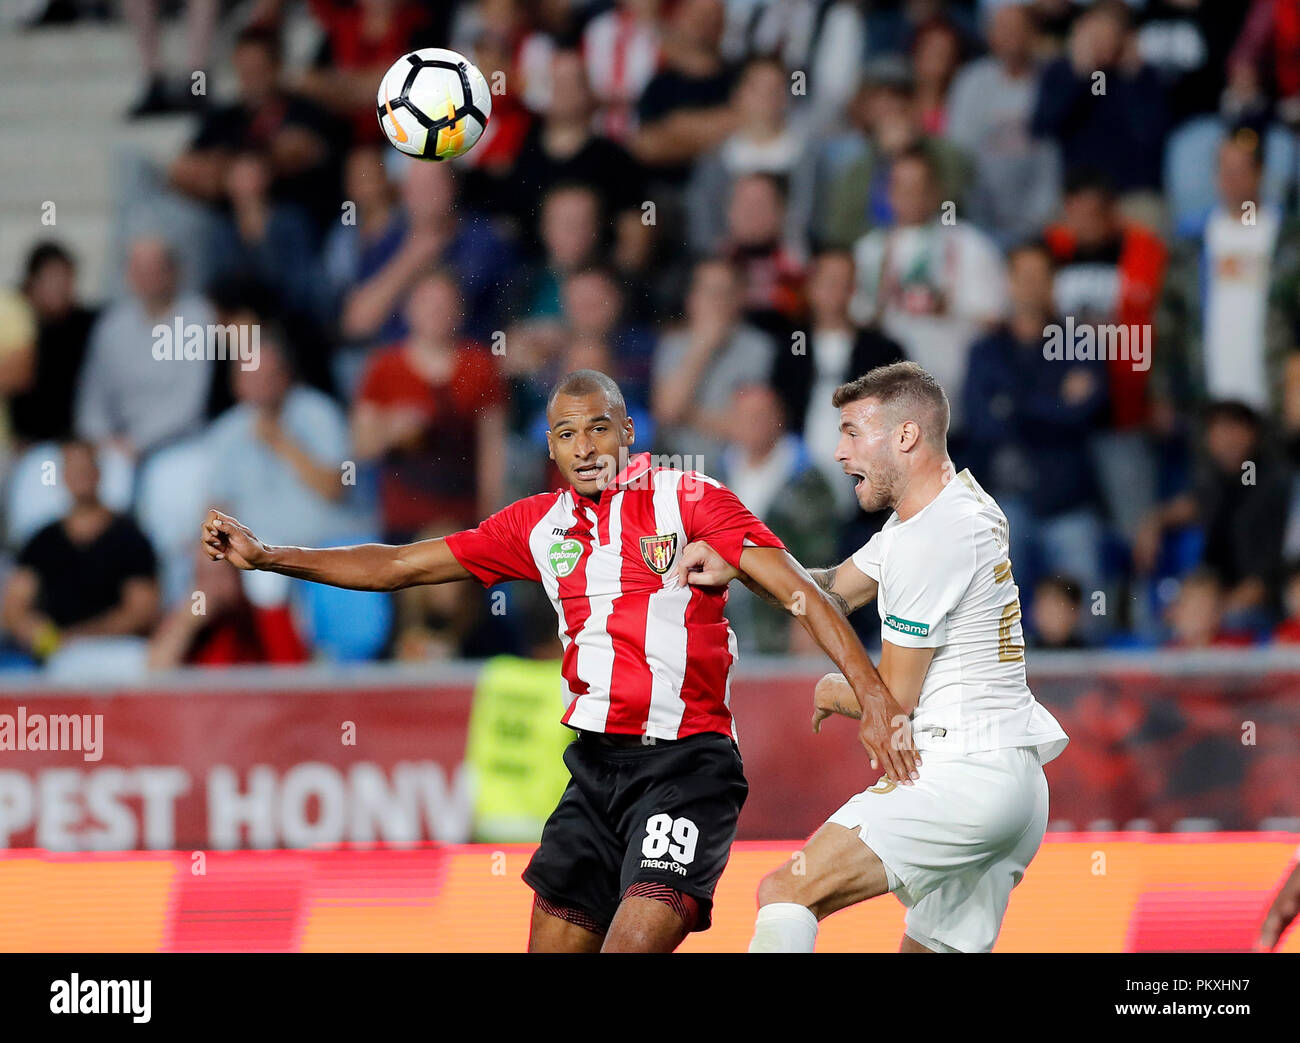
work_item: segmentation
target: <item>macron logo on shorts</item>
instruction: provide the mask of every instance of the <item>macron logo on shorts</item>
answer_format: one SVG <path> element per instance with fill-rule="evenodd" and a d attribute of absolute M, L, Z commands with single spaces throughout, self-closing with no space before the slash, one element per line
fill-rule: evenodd
<path fill-rule="evenodd" d="M 918 637 L 925 637 L 929 635 L 930 624 L 906 620 L 888 613 L 884 620 L 885 624 L 896 631 Z"/>

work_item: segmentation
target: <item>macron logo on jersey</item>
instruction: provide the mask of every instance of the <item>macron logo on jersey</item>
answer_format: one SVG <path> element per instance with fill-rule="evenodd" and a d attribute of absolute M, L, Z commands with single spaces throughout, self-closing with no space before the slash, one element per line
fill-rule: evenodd
<path fill-rule="evenodd" d="M 920 637 L 927 637 L 930 632 L 930 625 L 926 623 L 920 623 L 903 619 L 888 613 L 884 620 L 885 624 L 898 632 Z"/>

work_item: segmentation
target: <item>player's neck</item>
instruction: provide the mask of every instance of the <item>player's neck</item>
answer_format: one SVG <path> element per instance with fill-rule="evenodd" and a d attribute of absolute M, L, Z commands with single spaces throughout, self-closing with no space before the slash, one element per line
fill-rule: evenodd
<path fill-rule="evenodd" d="M 931 503 L 943 490 L 955 472 L 949 458 L 945 455 L 941 458 L 933 458 L 920 465 L 905 477 L 894 508 L 901 522 L 909 520 Z"/>

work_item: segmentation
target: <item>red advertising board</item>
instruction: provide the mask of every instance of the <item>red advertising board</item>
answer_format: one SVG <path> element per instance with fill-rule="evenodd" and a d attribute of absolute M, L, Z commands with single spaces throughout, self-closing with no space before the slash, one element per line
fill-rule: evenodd
<path fill-rule="evenodd" d="M 110 695 L 58 694 L 0 697 L 0 715 L 87 715 L 102 718 L 102 750 L 53 751 L 19 750 L 0 753 L 0 847 L 36 847 L 50 850 L 207 849 L 306 847 L 347 841 L 468 840 L 470 802 L 462 765 L 471 692 L 469 685 L 292 690 L 166 691 Z"/>
<path fill-rule="evenodd" d="M 264 672 L 189 687 L 99 693 L 40 690 L 0 694 L 0 847 L 75 850 L 294 848 L 377 841 L 462 843 L 471 838 L 472 797 L 464 757 L 474 671 L 458 666 L 433 683 L 374 672 L 343 680 L 318 673 L 287 675 L 283 682 Z M 1112 669 L 1033 677 L 1033 687 L 1072 737 L 1065 754 L 1049 765 L 1053 829 L 1295 829 L 1300 812 L 1300 671 L 1182 676 Z M 834 719 L 812 734 L 810 693 L 817 673 L 789 668 L 745 674 L 734 682 L 732 699 L 750 791 L 738 831 L 741 839 L 783 839 L 808 835 L 850 795 L 875 781 L 850 721 Z M 14 749 L 15 731 L 31 737 L 37 717 L 58 732 L 60 716 L 65 741 L 71 717 L 102 724 L 97 749 Z"/>

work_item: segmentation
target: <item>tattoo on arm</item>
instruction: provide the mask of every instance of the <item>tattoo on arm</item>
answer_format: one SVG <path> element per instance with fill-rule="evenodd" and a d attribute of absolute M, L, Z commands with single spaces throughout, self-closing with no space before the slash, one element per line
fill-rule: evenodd
<path fill-rule="evenodd" d="M 832 589 L 837 574 L 838 566 L 833 566 L 828 568 L 810 570 L 810 574 L 813 579 L 826 593 L 842 614 L 847 617 L 851 613 L 852 609 L 843 597 Z"/>
<path fill-rule="evenodd" d="M 833 566 L 825 569 L 810 569 L 809 574 L 814 581 L 828 596 L 837 609 L 846 617 L 851 612 L 851 608 L 843 597 L 832 590 L 838 566 Z M 742 574 L 742 580 L 749 589 L 763 600 L 777 608 L 788 609 L 779 599 L 749 577 Z"/>

